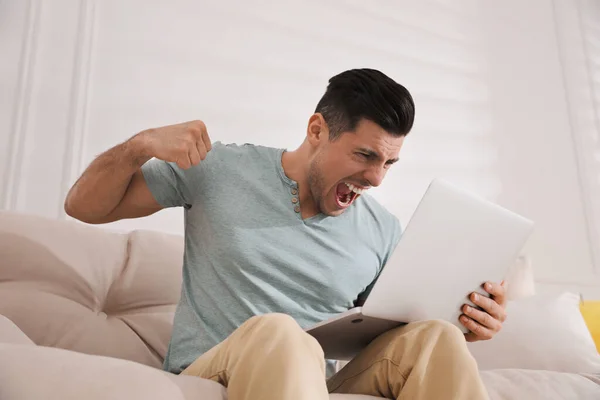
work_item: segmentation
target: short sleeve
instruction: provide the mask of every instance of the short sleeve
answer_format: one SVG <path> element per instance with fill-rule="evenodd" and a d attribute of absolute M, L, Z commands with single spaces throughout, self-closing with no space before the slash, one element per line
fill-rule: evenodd
<path fill-rule="evenodd" d="M 191 176 L 194 172 L 194 168 L 187 170 L 183 170 L 173 163 L 167 162 L 154 158 L 145 163 L 141 169 L 147 185 L 152 194 L 158 203 L 164 207 L 173 207 L 182 206 L 189 208 L 193 202 L 193 197 L 191 187 Z"/>
<path fill-rule="evenodd" d="M 197 202 L 201 202 L 203 197 L 213 189 L 215 185 L 220 184 L 236 165 L 240 162 L 240 158 L 244 153 L 245 149 L 233 144 L 224 144 L 220 142 L 214 142 L 210 151 L 205 159 L 195 166 L 185 170 L 178 167 L 176 163 L 162 161 L 154 158 L 145 163 L 141 169 L 147 185 L 157 202 L 164 207 L 177 207 L 182 206 L 189 209 Z"/>

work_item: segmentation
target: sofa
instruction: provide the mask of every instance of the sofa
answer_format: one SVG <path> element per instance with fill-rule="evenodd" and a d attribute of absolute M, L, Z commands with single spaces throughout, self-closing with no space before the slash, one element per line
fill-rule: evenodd
<path fill-rule="evenodd" d="M 80 400 L 120 399 L 219 400 L 227 399 L 226 389 L 217 383 L 195 377 L 174 375 L 161 369 L 170 337 L 174 312 L 180 293 L 183 240 L 181 236 L 143 230 L 121 233 L 72 221 L 56 220 L 0 210 L 0 400 L 33 400 L 43 399 Z M 482 379 L 492 400 L 526 399 L 531 400 L 600 399 L 600 355 L 579 309 L 578 295 L 571 293 L 562 293 L 552 297 L 536 296 L 508 302 L 509 319 L 494 340 L 467 344 L 479 365 Z M 533 276 L 519 272 L 529 270 L 520 266 L 507 276 L 510 298 L 518 299 L 525 292 L 534 290 Z M 329 397 L 335 400 L 372 400 L 376 397 L 334 394 Z"/>
<path fill-rule="evenodd" d="M 181 236 L 143 230 L 121 233 L 69 220 L 56 220 L 0 210 L 0 361 L 0 400 L 52 399 L 71 400 L 121 399 L 220 400 L 227 398 L 226 389 L 217 383 L 194 377 L 171 374 L 161 369 L 170 337 L 175 308 L 180 294 L 183 241 Z M 353 395 L 331 395 L 332 399 L 363 400 L 375 397 Z"/>

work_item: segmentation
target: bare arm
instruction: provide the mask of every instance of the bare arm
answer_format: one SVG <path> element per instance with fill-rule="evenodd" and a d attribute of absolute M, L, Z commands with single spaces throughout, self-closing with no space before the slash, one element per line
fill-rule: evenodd
<path fill-rule="evenodd" d="M 156 201 L 147 186 L 140 169 L 143 164 L 151 158 L 143 147 L 143 139 L 137 135 L 129 140 L 116 146 L 97 157 L 88 167 L 70 190 L 65 201 L 65 210 L 68 215 L 87 223 L 97 224 L 110 222 L 125 218 L 131 218 L 147 216 L 163 208 Z"/>
<path fill-rule="evenodd" d="M 187 169 L 204 159 L 211 146 L 204 124 L 200 121 L 192 121 L 186 123 L 148 130 L 140 133 L 123 143 L 116 146 L 97 157 L 88 167 L 70 190 L 64 204 L 67 214 L 86 223 L 99 224 L 111 222 L 127 218 L 135 218 L 153 214 L 162 208 L 154 198 L 147 185 L 140 169 L 145 162 L 154 157 L 167 161 L 175 162 L 182 168 Z"/>

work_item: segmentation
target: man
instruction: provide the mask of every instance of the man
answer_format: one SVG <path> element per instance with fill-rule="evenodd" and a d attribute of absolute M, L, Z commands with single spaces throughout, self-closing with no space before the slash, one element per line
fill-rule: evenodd
<path fill-rule="evenodd" d="M 505 320 L 503 287 L 493 282 L 485 285 L 492 298 L 471 297 L 484 311 L 465 307 L 461 322 L 472 331 L 465 336 L 452 324 L 440 321 L 412 323 L 380 336 L 348 365 L 326 381 L 325 362 L 322 348 L 302 329 L 344 311 L 363 300 L 399 240 L 401 231 L 398 220 L 364 192 L 381 184 L 388 169 L 397 161 L 404 138 L 411 130 L 414 118 L 414 100 L 405 88 L 377 70 L 350 70 L 331 78 L 326 91 L 309 120 L 304 142 L 294 151 L 250 145 L 237 146 L 211 142 L 205 125 L 200 120 L 143 131 L 95 159 L 75 184 L 65 200 L 66 213 L 87 223 L 101 223 L 149 215 L 165 207 L 185 207 L 185 250 L 181 298 L 176 311 L 172 336 L 164 366 L 166 370 L 212 379 L 228 386 L 229 399 L 301 399 L 312 400 L 327 399 L 329 392 L 367 394 L 389 398 L 432 399 L 485 399 L 487 395 L 465 342 L 491 338 Z"/>

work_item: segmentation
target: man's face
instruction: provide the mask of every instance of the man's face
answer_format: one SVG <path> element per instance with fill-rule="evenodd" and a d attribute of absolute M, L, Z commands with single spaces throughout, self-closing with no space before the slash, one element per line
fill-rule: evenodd
<path fill-rule="evenodd" d="M 326 135 L 319 139 L 314 156 L 311 161 L 308 172 L 308 183 L 311 194 L 320 212 L 330 216 L 339 216 L 353 203 L 363 190 L 380 185 L 387 171 L 392 164 L 396 162 L 405 137 L 394 137 L 378 125 L 370 120 L 362 119 L 354 132 L 343 133 L 331 143 Z"/>

